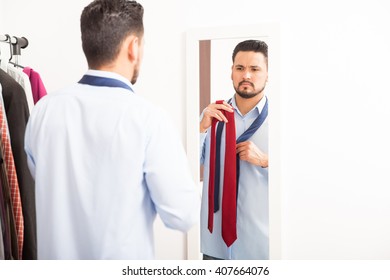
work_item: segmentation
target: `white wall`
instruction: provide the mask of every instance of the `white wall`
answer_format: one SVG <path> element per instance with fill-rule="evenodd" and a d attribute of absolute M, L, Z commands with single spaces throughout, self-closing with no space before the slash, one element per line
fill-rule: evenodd
<path fill-rule="evenodd" d="M 3 4 L 1 0 L 0 3 L 0 30 L 3 25 L 3 13 L 5 9 L 3 8 Z"/>
<path fill-rule="evenodd" d="M 264 22 L 280 22 L 281 29 L 282 113 L 282 258 L 290 259 L 390 259 L 390 182 L 388 162 L 390 155 L 390 137 L 388 131 L 390 88 L 388 81 L 390 60 L 389 11 L 387 0 L 353 1 L 329 1 L 289 0 L 271 1 L 260 0 L 222 1 L 199 0 L 195 1 L 168 0 L 164 1 L 140 0 L 145 8 L 146 49 L 142 72 L 136 88 L 139 93 L 168 110 L 185 140 L 185 33 L 189 28 L 256 24 Z M 53 90 L 78 80 L 86 68 L 79 37 L 79 17 L 82 9 L 89 1 L 42 0 L 38 1 L 0 0 L 3 17 L 0 32 L 27 37 L 31 45 L 22 53 L 23 64 L 31 66 L 40 72 L 49 90 Z M 158 258 L 185 258 L 185 238 L 180 234 L 165 230 L 158 221 L 156 225 Z"/>

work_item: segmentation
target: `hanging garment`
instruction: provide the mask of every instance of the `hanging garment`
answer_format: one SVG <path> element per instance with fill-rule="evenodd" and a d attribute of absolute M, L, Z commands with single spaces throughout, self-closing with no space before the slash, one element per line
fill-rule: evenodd
<path fill-rule="evenodd" d="M 3 191 L 2 189 L 3 187 L 0 179 L 0 260 L 4 260 L 5 259 L 4 246 L 5 241 L 3 237 L 4 234 L 6 230 L 5 219 L 5 212 Z M 2 93 L 2 88 L 0 83 L 0 97 Z M 4 159 L 0 158 L 0 164 L 4 161 L 2 160 Z"/>
<path fill-rule="evenodd" d="M 34 71 L 32 68 L 28 67 L 24 67 L 23 72 L 29 77 L 31 85 L 32 93 L 34 104 L 36 104 L 41 98 L 47 94 L 47 92 L 42 80 L 38 72 Z"/>
<path fill-rule="evenodd" d="M 31 112 L 32 109 L 34 105 L 33 95 L 32 92 L 31 83 L 29 78 L 27 74 L 23 72 L 20 68 L 16 67 L 11 64 L 7 64 L 7 74 L 13 78 L 17 83 L 21 85 L 23 89 L 25 94 L 29 112 Z"/>
<path fill-rule="evenodd" d="M 3 228 L 4 259 L 9 260 L 18 259 L 18 247 L 16 229 L 12 206 L 10 191 L 8 181 L 7 175 L 4 158 L 4 150 L 1 141 L 0 142 L 0 193 L 1 201 L 0 206 L 2 209 L 2 216 L 1 216 Z"/>
<path fill-rule="evenodd" d="M 3 203 L 4 205 L 3 196 L 3 189 L 2 191 L 3 186 L 0 180 L 0 215 L 1 219 L 0 224 L 0 260 L 5 260 L 4 249 L 4 243 L 3 232 L 4 222 L 3 215 L 4 217 L 3 208 Z M 6 230 L 4 227 L 4 231 Z"/>
<path fill-rule="evenodd" d="M 0 82 L 3 87 L 3 91 L 4 107 L 7 119 L 9 132 L 16 171 L 22 203 L 23 216 L 24 220 L 24 234 L 23 259 L 36 259 L 37 252 L 36 231 L 35 196 L 35 188 L 34 181 L 28 168 L 27 161 L 27 157 L 24 151 L 24 138 L 26 126 L 29 116 L 29 112 L 25 93 L 22 87 L 4 71 L 0 70 Z"/>
<path fill-rule="evenodd" d="M 20 260 L 22 253 L 23 243 L 24 225 L 21 200 L 19 187 L 13 155 L 9 136 L 8 135 L 8 127 L 5 112 L 1 107 L 0 114 L 0 123 L 1 137 L 1 141 L 4 147 L 4 159 L 6 167 L 7 172 L 7 176 L 9 181 L 11 196 L 11 200 L 13 208 L 13 212 L 15 220 L 17 236 L 18 244 L 18 257 Z"/>
<path fill-rule="evenodd" d="M 0 69 L 4 70 L 3 71 L 7 72 L 8 64 L 8 63 L 4 58 L 3 60 L 0 56 Z"/>

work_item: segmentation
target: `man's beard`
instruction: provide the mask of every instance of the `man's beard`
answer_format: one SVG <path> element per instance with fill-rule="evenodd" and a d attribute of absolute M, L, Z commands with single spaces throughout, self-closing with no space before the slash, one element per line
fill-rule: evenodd
<path fill-rule="evenodd" d="M 265 85 L 258 91 L 254 92 L 240 91 L 239 88 L 242 83 L 247 82 L 245 83 L 250 83 L 253 88 L 254 88 L 254 84 L 250 82 L 246 81 L 243 81 L 238 84 L 238 87 L 234 87 L 237 94 L 241 97 L 245 99 L 249 99 L 254 97 L 258 95 L 264 91 L 265 87 Z"/>
<path fill-rule="evenodd" d="M 134 71 L 133 76 L 131 80 L 131 84 L 135 84 L 137 80 L 139 72 L 138 69 L 134 69 Z"/>
<path fill-rule="evenodd" d="M 135 64 L 133 75 L 131 80 L 131 84 L 135 84 L 137 80 L 139 73 L 139 67 L 140 63 L 138 62 L 136 66 Z"/>

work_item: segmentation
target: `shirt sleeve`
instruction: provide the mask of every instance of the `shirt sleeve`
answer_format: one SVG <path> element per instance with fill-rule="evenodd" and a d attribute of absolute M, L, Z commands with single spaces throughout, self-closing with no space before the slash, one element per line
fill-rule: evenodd
<path fill-rule="evenodd" d="M 35 164 L 34 159 L 32 155 L 30 144 L 31 135 L 31 127 L 30 129 L 31 123 L 31 116 L 30 119 L 27 124 L 26 127 L 24 145 L 24 149 L 27 156 L 27 165 L 32 176 L 35 181 Z"/>
<path fill-rule="evenodd" d="M 205 156 L 205 142 L 207 134 L 207 131 L 203 133 L 200 133 L 200 142 L 199 140 L 200 148 L 199 147 L 200 154 L 200 165 L 202 165 L 204 164 Z M 204 111 L 202 111 L 201 115 L 199 117 L 199 121 L 200 123 L 203 118 L 204 114 Z"/>
<path fill-rule="evenodd" d="M 207 134 L 207 132 L 203 133 L 200 133 L 200 142 L 199 140 L 200 146 L 200 150 L 199 148 L 200 154 L 200 164 L 203 165 L 205 160 L 205 146 L 206 146 L 205 142 Z"/>
<path fill-rule="evenodd" d="M 164 224 L 170 228 L 185 231 L 189 230 L 194 224 L 198 222 L 200 214 L 200 194 L 190 172 L 189 165 L 182 143 L 169 118 L 162 112 L 153 121 L 151 135 L 146 148 L 146 157 L 144 167 L 145 181 L 151 197 L 155 205 L 156 210 Z"/>

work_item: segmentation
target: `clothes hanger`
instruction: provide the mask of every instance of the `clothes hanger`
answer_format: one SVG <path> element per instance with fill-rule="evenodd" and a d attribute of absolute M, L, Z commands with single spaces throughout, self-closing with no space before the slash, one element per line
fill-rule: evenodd
<path fill-rule="evenodd" d="M 15 62 L 12 61 L 13 57 L 14 50 L 13 52 L 12 45 L 13 45 L 12 42 L 11 38 L 7 33 L 6 36 L 9 40 L 8 42 L 10 47 L 10 57 L 8 63 L 9 63 L 15 66 L 15 67 L 19 67 L 23 69 L 25 67 L 23 66 L 18 64 L 17 57 L 16 58 L 16 62 Z M 18 43 L 18 40 L 15 36 L 16 41 L 15 45 L 19 44 Z"/>

